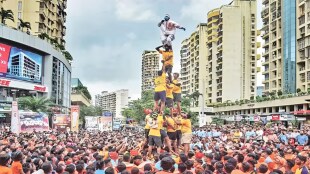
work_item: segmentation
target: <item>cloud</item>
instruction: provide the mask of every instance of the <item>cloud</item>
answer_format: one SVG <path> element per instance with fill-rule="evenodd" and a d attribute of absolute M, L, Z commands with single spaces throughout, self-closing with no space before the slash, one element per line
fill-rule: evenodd
<path fill-rule="evenodd" d="M 116 0 L 116 10 L 115 12 L 117 16 L 120 20 L 131 21 L 137 22 L 142 21 L 152 21 L 157 17 L 151 9 L 151 6 L 149 1 L 141 0 Z"/>
<path fill-rule="evenodd" d="M 233 0 L 187 0 L 186 2 L 181 9 L 181 17 L 183 18 L 187 18 L 192 19 L 196 21 L 202 22 L 206 22 L 207 20 L 207 13 L 211 10 L 217 8 L 218 8 L 222 5 L 227 4 Z"/>

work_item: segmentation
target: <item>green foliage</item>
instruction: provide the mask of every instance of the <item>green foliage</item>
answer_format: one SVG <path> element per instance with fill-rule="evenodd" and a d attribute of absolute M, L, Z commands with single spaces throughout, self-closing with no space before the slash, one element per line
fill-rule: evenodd
<path fill-rule="evenodd" d="M 284 93 L 280 90 L 278 90 L 277 94 L 278 96 L 282 96 L 283 94 Z"/>
<path fill-rule="evenodd" d="M 69 64 L 72 60 L 73 62 L 73 56 L 70 54 L 71 53 L 65 50 L 65 46 L 63 44 L 59 44 L 57 39 L 55 38 L 50 38 L 49 35 L 46 34 L 46 33 L 42 33 L 38 35 L 39 38 L 43 40 L 45 40 L 45 39 L 51 43 L 55 48 L 60 50 L 64 56 L 69 62 Z"/>
<path fill-rule="evenodd" d="M 224 124 L 224 120 L 219 117 L 212 117 L 212 121 L 211 124 L 222 125 Z"/>
<path fill-rule="evenodd" d="M 26 22 L 21 19 L 19 19 L 20 23 L 19 28 L 21 28 L 22 32 L 24 28 L 29 29 L 31 29 L 31 25 L 30 22 Z"/>
<path fill-rule="evenodd" d="M 297 88 L 296 92 L 299 93 L 301 92 L 301 89 L 299 88 Z"/>
<path fill-rule="evenodd" d="M 87 88 L 87 87 L 80 85 L 72 89 L 75 90 L 76 90 L 77 93 L 83 93 L 90 101 L 92 98 Z"/>
<path fill-rule="evenodd" d="M 5 21 L 8 20 L 10 20 L 14 22 L 14 14 L 12 10 L 5 10 L 1 7 L 0 15 L 1 17 L 1 23 L 5 25 Z"/>
<path fill-rule="evenodd" d="M 18 99 L 19 107 L 20 108 L 26 110 L 30 110 L 34 112 L 49 112 L 50 108 L 53 104 L 53 102 L 45 97 L 21 97 Z"/>

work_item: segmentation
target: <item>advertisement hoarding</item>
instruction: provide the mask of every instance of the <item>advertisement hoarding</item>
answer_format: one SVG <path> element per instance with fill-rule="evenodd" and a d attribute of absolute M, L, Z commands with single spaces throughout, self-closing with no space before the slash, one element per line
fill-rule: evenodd
<path fill-rule="evenodd" d="M 42 81 L 42 56 L 38 54 L 32 52 L 8 45 L 0 43 L 0 77 L 22 80 L 22 81 L 26 81 L 34 83 L 41 83 Z"/>
<path fill-rule="evenodd" d="M 98 118 L 99 124 L 99 130 L 102 131 L 111 131 L 112 129 L 112 117 L 110 116 L 103 116 Z"/>
<path fill-rule="evenodd" d="M 58 130 L 59 131 L 68 131 L 66 130 L 70 129 L 71 125 L 71 119 L 69 115 L 67 114 L 56 114 L 55 116 L 54 114 L 53 124 L 53 128 Z"/>
<path fill-rule="evenodd" d="M 11 125 L 11 131 L 14 133 L 19 134 L 20 132 L 20 119 L 18 109 L 18 105 L 17 101 L 13 101 L 12 104 L 12 110 Z"/>
<path fill-rule="evenodd" d="M 85 116 L 85 128 L 88 130 L 97 130 L 99 129 L 98 124 L 98 117 L 92 116 Z"/>
<path fill-rule="evenodd" d="M 79 119 L 80 109 L 78 105 L 74 105 L 72 106 L 71 107 L 71 131 L 73 131 L 77 132 L 79 128 Z"/>
<path fill-rule="evenodd" d="M 49 120 L 47 115 L 42 113 L 32 112 L 21 112 L 19 113 L 20 119 L 20 132 L 31 132 L 35 131 L 39 132 L 44 131 L 48 131 L 49 129 Z"/>

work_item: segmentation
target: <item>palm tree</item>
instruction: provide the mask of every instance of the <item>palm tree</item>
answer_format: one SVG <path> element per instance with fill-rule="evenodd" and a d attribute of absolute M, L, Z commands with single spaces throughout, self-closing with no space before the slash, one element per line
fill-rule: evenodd
<path fill-rule="evenodd" d="M 10 20 L 14 22 L 14 12 L 13 14 L 12 10 L 4 10 L 2 6 L 1 8 L 0 14 L 1 18 L 1 23 L 5 25 L 5 21 L 8 20 Z"/>
<path fill-rule="evenodd" d="M 22 97 L 18 99 L 18 100 L 20 107 L 20 108 L 30 110 L 34 112 L 48 112 L 53 104 L 51 100 L 46 98 L 47 97 Z"/>
<path fill-rule="evenodd" d="M 19 19 L 20 23 L 19 28 L 21 28 L 23 32 L 23 28 L 31 29 L 31 26 L 30 22 L 25 22 L 21 19 Z"/>

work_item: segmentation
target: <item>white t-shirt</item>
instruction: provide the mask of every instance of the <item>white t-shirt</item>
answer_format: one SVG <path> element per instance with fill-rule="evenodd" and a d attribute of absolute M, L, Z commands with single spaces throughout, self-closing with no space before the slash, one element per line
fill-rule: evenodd
<path fill-rule="evenodd" d="M 160 27 L 161 30 L 163 34 L 170 35 L 175 34 L 176 28 L 179 28 L 180 27 L 179 24 L 171 20 L 167 20 L 169 21 L 164 21 Z"/>

